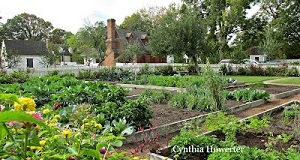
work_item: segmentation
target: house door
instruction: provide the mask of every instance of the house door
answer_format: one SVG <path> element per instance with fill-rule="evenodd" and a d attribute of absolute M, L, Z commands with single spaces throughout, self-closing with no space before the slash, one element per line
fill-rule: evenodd
<path fill-rule="evenodd" d="M 31 58 L 27 58 L 27 67 L 29 68 L 33 68 L 33 59 Z"/>

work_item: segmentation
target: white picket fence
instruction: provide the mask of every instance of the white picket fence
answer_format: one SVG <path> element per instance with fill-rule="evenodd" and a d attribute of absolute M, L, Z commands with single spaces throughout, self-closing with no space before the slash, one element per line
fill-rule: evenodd
<path fill-rule="evenodd" d="M 48 74 L 49 72 L 57 70 L 60 74 L 71 74 L 78 75 L 79 71 L 89 70 L 92 72 L 98 71 L 104 68 L 112 68 L 108 66 L 56 66 L 58 67 L 44 68 L 35 68 L 29 69 L 31 72 L 31 76 L 43 76 Z M 137 72 L 141 70 L 141 68 L 145 67 L 145 65 L 148 65 L 150 70 L 155 70 L 156 67 L 162 66 L 166 66 L 171 65 L 174 69 L 182 67 L 187 67 L 188 65 L 189 64 L 173 63 L 149 63 L 145 64 L 141 63 L 135 64 L 128 63 L 128 64 L 121 63 L 117 63 L 115 67 L 129 70 L 133 72 Z M 236 64 L 233 65 L 230 65 L 233 70 L 236 70 L 241 67 L 247 67 L 246 65 Z M 211 68 L 215 71 L 219 71 L 219 70 L 221 66 L 218 64 L 210 64 Z M 280 67 L 280 65 L 268 64 L 263 64 L 259 66 L 263 67 L 261 68 L 274 67 Z M 17 71 L 20 69 L 6 69 L 5 71 L 8 73 L 15 72 L 13 71 Z M 297 68 L 299 73 L 300 73 L 300 66 L 295 66 L 289 65 L 288 67 L 290 68 L 295 67 Z M 206 65 L 204 64 L 199 64 L 199 67 L 203 67 Z"/>

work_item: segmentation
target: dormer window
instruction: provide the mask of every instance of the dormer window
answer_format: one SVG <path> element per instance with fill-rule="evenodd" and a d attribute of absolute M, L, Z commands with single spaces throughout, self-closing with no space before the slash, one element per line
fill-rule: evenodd
<path fill-rule="evenodd" d="M 127 39 L 131 37 L 132 37 L 132 33 L 130 32 L 128 33 L 126 33 L 126 37 Z"/>
<path fill-rule="evenodd" d="M 145 34 L 141 35 L 141 40 L 145 46 L 147 46 L 148 40 L 147 36 L 148 35 Z"/>
<path fill-rule="evenodd" d="M 147 38 L 147 36 L 148 35 L 144 34 L 142 35 L 141 36 L 141 40 L 143 40 Z"/>
<path fill-rule="evenodd" d="M 130 32 L 125 34 L 127 35 L 126 36 L 127 42 L 130 42 L 133 37 L 132 33 Z"/>

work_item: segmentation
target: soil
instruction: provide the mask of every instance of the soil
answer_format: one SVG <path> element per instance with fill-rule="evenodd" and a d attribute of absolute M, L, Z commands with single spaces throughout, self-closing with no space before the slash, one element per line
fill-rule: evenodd
<path fill-rule="evenodd" d="M 133 95 L 138 95 L 142 93 L 145 89 L 137 88 L 128 88 L 130 89 L 129 93 L 126 94 L 130 96 Z"/>
<path fill-rule="evenodd" d="M 209 113 L 207 112 L 193 111 L 185 109 L 176 108 L 172 108 L 170 107 L 166 104 L 155 104 L 148 107 L 153 111 L 152 117 L 154 117 L 150 119 L 151 123 L 154 127 L 182 120 L 194 117 L 199 115 Z M 231 108 L 232 107 L 243 104 L 242 102 L 238 101 L 231 100 L 227 100 L 225 103 L 227 107 Z"/>
<path fill-rule="evenodd" d="M 269 137 L 274 138 L 282 134 L 286 134 L 290 136 L 295 135 L 295 133 L 298 133 L 298 130 L 293 126 L 292 122 L 290 123 L 285 124 L 283 121 L 283 117 L 282 110 L 281 111 L 276 113 L 271 116 L 272 118 L 270 125 L 266 130 L 265 128 L 264 134 L 258 134 L 248 133 L 244 135 L 239 133 L 238 135 L 237 133 L 238 144 L 250 146 L 248 147 L 256 147 L 260 149 L 266 149 L 266 145 L 264 144 L 271 143 L 272 143 L 272 139 L 267 138 Z M 286 143 L 280 140 L 276 141 L 276 143 L 274 143 L 273 148 L 279 151 L 283 151 L 283 150 L 288 148 L 293 145 L 299 145 L 300 143 L 300 137 L 293 137 L 290 141 L 286 142 Z M 298 123 L 299 125 L 300 121 L 298 118 Z M 274 139 L 273 142 L 275 142 Z"/>
<path fill-rule="evenodd" d="M 264 87 L 260 87 L 257 89 L 265 90 L 269 92 L 271 94 L 276 94 L 292 90 L 300 88 L 300 86 L 291 86 L 275 85 L 271 85 L 269 84 Z"/>

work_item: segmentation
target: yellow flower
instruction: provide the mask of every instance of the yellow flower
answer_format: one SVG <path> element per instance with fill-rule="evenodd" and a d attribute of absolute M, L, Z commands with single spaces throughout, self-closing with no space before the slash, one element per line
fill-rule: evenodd
<path fill-rule="evenodd" d="M 95 124 L 94 125 L 94 126 L 100 128 L 98 129 L 102 129 L 102 125 L 97 123 Z"/>
<path fill-rule="evenodd" d="M 139 157 L 134 157 L 133 160 L 139 160 Z"/>
<path fill-rule="evenodd" d="M 26 160 L 31 160 L 31 158 L 29 157 L 27 157 Z"/>
<path fill-rule="evenodd" d="M 54 118 L 56 119 L 60 119 L 61 118 L 60 115 L 55 115 Z"/>
<path fill-rule="evenodd" d="M 81 128 L 83 131 L 85 127 L 84 123 L 81 127 Z"/>
<path fill-rule="evenodd" d="M 41 112 L 44 114 L 46 114 L 50 112 L 50 110 L 49 109 L 45 109 Z"/>
<path fill-rule="evenodd" d="M 173 156 L 175 159 L 178 159 L 180 156 L 177 154 Z"/>
<path fill-rule="evenodd" d="M 58 119 L 54 117 L 54 118 L 49 122 L 54 123 L 58 122 Z"/>
<path fill-rule="evenodd" d="M 33 150 L 42 150 L 43 147 L 35 146 L 30 146 L 30 149 Z"/>
<path fill-rule="evenodd" d="M 46 143 L 46 141 L 44 140 L 40 140 L 42 141 L 39 141 L 40 146 L 42 146 L 43 147 Z"/>
<path fill-rule="evenodd" d="M 35 111 L 36 104 L 34 100 L 30 98 L 19 98 L 20 104 L 15 102 L 14 105 L 14 110 L 17 111 Z"/>
<path fill-rule="evenodd" d="M 33 111 L 26 112 L 30 115 L 32 115 L 36 112 L 34 111 Z"/>
<path fill-rule="evenodd" d="M 65 129 L 62 133 L 62 135 L 64 138 L 68 138 L 72 136 L 72 131 L 68 129 L 66 131 Z"/>

